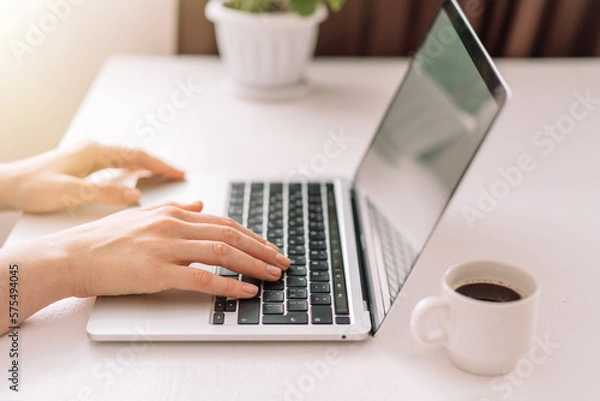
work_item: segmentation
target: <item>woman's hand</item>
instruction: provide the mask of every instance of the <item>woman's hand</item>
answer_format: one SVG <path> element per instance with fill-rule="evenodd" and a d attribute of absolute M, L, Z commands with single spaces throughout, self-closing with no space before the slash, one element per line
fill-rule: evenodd
<path fill-rule="evenodd" d="M 289 267 L 290 260 L 279 253 L 277 247 L 230 219 L 200 213 L 203 204 L 197 203 L 187 205 L 171 204 L 158 207 L 126 210 L 97 221 L 46 237 L 43 241 L 63 248 L 69 259 L 70 280 L 73 295 L 81 297 L 138 293 L 152 293 L 168 289 L 190 290 L 237 298 L 247 298 L 255 296 L 258 290 L 257 286 L 187 266 L 193 262 L 221 266 L 246 275 L 269 281 L 275 281 L 281 277 L 281 272 Z"/>
<path fill-rule="evenodd" d="M 114 182 L 99 184 L 84 179 L 94 172 L 108 168 L 123 168 L 148 170 L 152 173 L 165 176 L 170 179 L 181 180 L 184 176 L 183 172 L 139 150 L 108 146 L 92 142 L 88 142 L 71 148 L 53 150 L 28 159 L 7 164 L 0 167 L 0 205 L 32 213 L 52 212 L 85 203 L 98 202 L 117 204 L 136 204 L 140 196 L 139 190 L 125 187 Z"/>
<path fill-rule="evenodd" d="M 0 249 L 0 309 L 7 311 L 11 301 L 12 270 L 18 273 L 19 318 L 17 323 L 10 320 L 8 313 L 0 315 L 0 333 L 6 332 L 9 326 L 18 324 L 49 304 L 67 297 L 153 293 L 169 289 L 191 290 L 236 298 L 249 298 L 258 294 L 257 286 L 187 266 L 193 262 L 221 266 L 246 275 L 269 281 L 276 281 L 289 266 L 290 260 L 280 254 L 277 247 L 230 219 L 200 213 L 203 204 L 195 203 L 187 205 L 172 204 L 151 208 L 128 209 L 88 224 Z"/>

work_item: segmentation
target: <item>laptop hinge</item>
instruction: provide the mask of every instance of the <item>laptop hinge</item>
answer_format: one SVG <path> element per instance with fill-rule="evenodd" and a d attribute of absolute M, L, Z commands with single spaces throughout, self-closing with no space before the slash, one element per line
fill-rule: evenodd
<path fill-rule="evenodd" d="M 369 307 L 370 303 L 370 297 L 367 283 L 366 270 L 366 246 L 364 236 L 362 235 L 363 229 L 360 219 L 360 213 L 354 188 L 352 188 L 350 192 L 351 198 L 356 242 L 358 246 L 357 247 L 361 287 L 361 291 L 366 311 L 369 312 L 372 323 L 372 327 L 374 327 L 373 317 Z"/>

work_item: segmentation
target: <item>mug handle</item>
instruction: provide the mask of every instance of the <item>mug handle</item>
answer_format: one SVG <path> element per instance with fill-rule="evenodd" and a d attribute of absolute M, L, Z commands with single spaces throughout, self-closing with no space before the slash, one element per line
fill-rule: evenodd
<path fill-rule="evenodd" d="M 423 328 L 424 323 L 430 319 L 432 315 L 432 313 L 441 311 L 443 313 L 447 316 L 450 312 L 450 307 L 448 301 L 443 298 L 431 296 L 421 300 L 416 306 L 412 313 L 410 325 L 412 333 L 416 340 L 423 345 L 429 346 L 442 345 L 447 342 L 447 333 L 441 326 L 433 331 L 425 332 Z"/>

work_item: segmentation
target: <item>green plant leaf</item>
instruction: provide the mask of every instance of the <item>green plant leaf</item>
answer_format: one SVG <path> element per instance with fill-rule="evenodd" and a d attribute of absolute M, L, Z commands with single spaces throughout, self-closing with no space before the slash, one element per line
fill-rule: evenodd
<path fill-rule="evenodd" d="M 307 16 L 311 15 L 315 12 L 317 7 L 321 2 L 321 0 L 289 0 L 292 10 L 296 12 L 302 16 Z"/>
<path fill-rule="evenodd" d="M 345 1 L 346 0 L 326 0 L 329 5 L 333 11 L 339 11 L 342 7 Z"/>
<path fill-rule="evenodd" d="M 236 9 L 240 11 L 256 13 L 267 12 L 271 11 L 275 2 L 274 0 L 231 0 L 224 5 Z"/>

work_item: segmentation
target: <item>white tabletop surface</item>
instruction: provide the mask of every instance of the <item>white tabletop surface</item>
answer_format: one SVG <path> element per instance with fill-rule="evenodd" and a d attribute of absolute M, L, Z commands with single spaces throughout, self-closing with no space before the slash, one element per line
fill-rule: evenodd
<path fill-rule="evenodd" d="M 600 191 L 600 60 L 502 61 L 497 64 L 515 94 L 496 125 L 378 335 L 361 343 L 96 343 L 86 338 L 85 327 L 94 299 L 69 299 L 50 306 L 30 319 L 22 329 L 21 391 L 17 399 L 64 400 L 417 400 L 597 400 L 600 393 L 597 383 L 600 328 L 600 250 L 598 246 Z M 322 173 L 350 177 L 406 67 L 406 60 L 318 60 L 307 74 L 313 90 L 308 98 L 282 103 L 254 102 L 235 98 L 225 89 L 223 72 L 216 58 L 117 57 L 107 63 L 77 115 L 63 142 L 70 143 L 86 138 L 115 143 L 129 143 L 143 147 L 193 173 L 285 175 L 322 152 L 332 133 L 342 133 L 354 140 L 338 158 L 329 159 Z M 451 264 L 474 259 L 496 259 L 520 265 L 536 275 L 543 289 L 535 358 L 521 362 L 519 369 L 506 377 L 490 378 L 469 375 L 452 366 L 443 350 L 421 348 L 412 338 L 408 324 L 411 310 L 422 297 L 438 293 L 441 274 Z M 530 154 L 537 167 L 471 227 L 461 213 L 465 206 L 476 207 L 482 189 L 489 191 L 501 177 L 498 168 L 515 165 L 522 154 Z M 152 138 L 136 135 L 134 125 L 146 112 L 155 112 L 188 79 L 203 90 Z M 55 216 L 23 217 L 7 242 L 24 240 L 69 224 Z M 563 124 L 571 130 L 550 149 L 533 143 L 543 125 Z M 579 121 L 566 118 L 578 95 L 588 92 L 595 101 Z M 0 338 L 0 350 L 9 350 L 8 337 Z M 8 398 L 6 383 L 0 386 L 0 399 Z M 578 105 L 574 112 L 584 112 L 586 105 Z"/>

